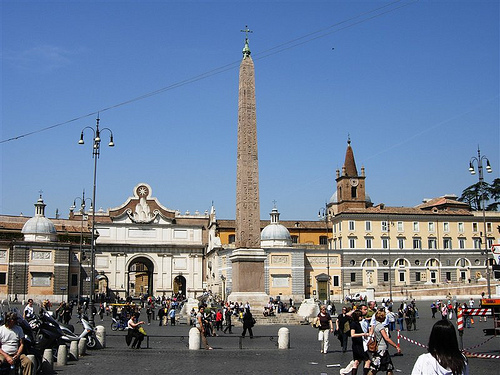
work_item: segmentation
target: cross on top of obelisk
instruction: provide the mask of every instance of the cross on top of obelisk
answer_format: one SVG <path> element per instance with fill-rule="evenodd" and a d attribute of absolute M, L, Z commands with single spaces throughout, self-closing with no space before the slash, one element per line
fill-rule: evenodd
<path fill-rule="evenodd" d="M 253 31 L 248 28 L 248 25 L 245 26 L 246 29 L 242 30 L 239 31 L 244 32 L 245 32 L 245 39 L 248 40 L 248 33 L 253 33 Z"/>

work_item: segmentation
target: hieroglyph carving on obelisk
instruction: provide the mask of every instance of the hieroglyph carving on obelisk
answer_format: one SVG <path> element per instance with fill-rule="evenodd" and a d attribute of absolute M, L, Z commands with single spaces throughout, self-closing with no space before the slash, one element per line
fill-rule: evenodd
<path fill-rule="evenodd" d="M 258 159 L 257 140 L 256 108 L 254 66 L 251 56 L 247 38 L 246 38 L 242 61 L 240 65 L 239 84 L 238 119 L 237 158 L 236 214 L 236 248 L 260 249 L 260 213 Z M 249 33 L 248 27 L 244 32 Z"/>

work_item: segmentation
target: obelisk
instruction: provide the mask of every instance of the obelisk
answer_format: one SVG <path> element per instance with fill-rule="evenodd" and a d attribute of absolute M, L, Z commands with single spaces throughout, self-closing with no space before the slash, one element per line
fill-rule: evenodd
<path fill-rule="evenodd" d="M 239 80 L 237 158 L 236 209 L 236 229 L 235 248 L 230 257 L 232 264 L 232 292 L 228 298 L 233 301 L 250 302 L 249 304 L 259 308 L 268 302 L 268 297 L 265 293 L 264 274 L 264 261 L 266 257 L 264 250 L 260 248 L 260 211 L 258 159 L 256 111 L 254 64 L 252 60 L 248 42 L 248 35 L 250 31 L 247 27 L 244 31 L 246 35 L 242 61 L 240 65 Z"/>

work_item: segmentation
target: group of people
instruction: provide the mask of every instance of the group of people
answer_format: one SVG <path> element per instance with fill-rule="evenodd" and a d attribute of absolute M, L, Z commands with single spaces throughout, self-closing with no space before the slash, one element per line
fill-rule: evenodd
<path fill-rule="evenodd" d="M 363 303 L 357 306 L 344 306 L 334 322 L 325 305 L 320 306 L 320 311 L 313 323 L 318 329 L 318 337 L 321 353 L 328 353 L 330 334 L 335 334 L 340 341 L 343 353 L 347 351 L 348 338 L 351 337 L 353 359 L 346 368 L 341 369 L 340 374 L 357 374 L 359 367 L 363 364 L 363 375 L 369 374 L 373 375 L 380 372 L 393 375 L 394 367 L 388 348 L 393 346 L 401 356 L 401 349 L 390 337 L 391 316 L 396 317 L 392 310 L 392 303 L 386 303 L 378 308 L 375 301 L 369 301 L 367 304 Z M 412 375 L 439 374 L 468 375 L 467 361 L 459 349 L 458 342 L 453 324 L 446 319 L 442 319 L 434 324 L 429 338 L 428 353 L 420 356 L 413 367 Z M 408 311 L 417 310 L 413 303 L 401 305 L 397 312 L 403 311 L 405 318 Z"/>

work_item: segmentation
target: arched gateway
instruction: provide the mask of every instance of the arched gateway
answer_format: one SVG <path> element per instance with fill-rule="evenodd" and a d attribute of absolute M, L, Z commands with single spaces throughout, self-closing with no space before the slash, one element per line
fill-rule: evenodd
<path fill-rule="evenodd" d="M 127 295 L 133 297 L 138 297 L 141 295 L 148 295 L 154 292 L 153 283 L 154 265 L 152 261 L 146 257 L 140 256 L 131 261 L 128 267 Z"/>

